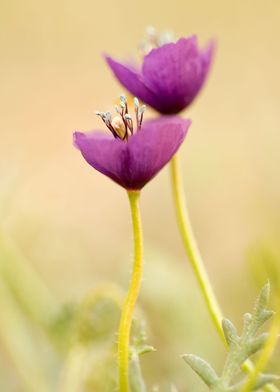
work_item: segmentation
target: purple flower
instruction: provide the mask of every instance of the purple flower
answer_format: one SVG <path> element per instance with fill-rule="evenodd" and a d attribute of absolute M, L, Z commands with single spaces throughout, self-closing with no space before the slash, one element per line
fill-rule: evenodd
<path fill-rule="evenodd" d="M 213 54 L 214 44 L 210 43 L 205 49 L 201 50 L 198 46 L 196 36 L 188 38 L 181 38 L 175 43 L 167 43 L 150 51 L 144 58 L 141 70 L 129 64 L 119 62 L 108 56 L 105 56 L 107 63 L 120 83 L 132 94 L 137 96 L 141 100 L 162 114 L 177 114 L 191 104 L 203 85 L 209 70 Z"/>
<path fill-rule="evenodd" d="M 133 130 L 133 124 L 132 119 L 127 112 L 126 100 L 121 108 L 116 108 L 119 115 L 113 119 L 110 113 L 97 113 L 103 120 L 113 135 L 107 135 L 100 132 L 92 132 L 88 133 L 74 132 L 74 144 L 80 151 L 87 162 L 94 168 L 128 190 L 139 190 L 156 175 L 173 156 L 177 151 L 184 139 L 191 122 L 174 116 L 170 117 L 162 117 L 158 119 L 145 122 L 142 125 L 143 109 L 138 104 L 138 99 L 135 102 L 135 108 L 137 123 L 137 129 Z"/>

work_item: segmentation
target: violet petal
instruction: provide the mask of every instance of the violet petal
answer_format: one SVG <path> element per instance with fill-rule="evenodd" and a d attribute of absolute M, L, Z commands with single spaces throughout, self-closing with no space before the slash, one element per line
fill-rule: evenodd
<path fill-rule="evenodd" d="M 121 141 L 110 136 L 106 136 L 97 132 L 93 132 L 86 134 L 79 132 L 74 133 L 74 144 L 81 152 L 86 161 L 94 168 L 114 181 L 126 189 L 135 190 L 139 190 L 157 174 L 176 152 L 182 143 L 186 135 L 190 122 L 176 117 L 162 118 L 145 122 L 142 126 L 142 129 L 129 138 L 128 142 Z"/>

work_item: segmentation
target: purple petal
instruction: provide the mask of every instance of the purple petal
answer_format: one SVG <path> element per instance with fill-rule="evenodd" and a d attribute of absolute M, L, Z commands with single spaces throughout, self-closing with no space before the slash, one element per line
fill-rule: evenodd
<path fill-rule="evenodd" d="M 161 101 L 161 108 L 162 112 L 167 114 L 178 113 L 190 104 L 199 92 L 207 75 L 212 56 L 213 46 L 209 46 L 206 51 L 200 52 L 197 45 L 197 40 L 195 36 L 187 39 L 183 38 L 175 43 L 167 44 L 159 48 L 152 50 L 144 59 L 142 71 L 144 81 L 146 85 L 160 97 Z"/>
<path fill-rule="evenodd" d="M 158 101 L 157 97 L 154 94 L 145 84 L 141 75 L 135 68 L 130 65 L 121 63 L 116 61 L 109 56 L 105 56 L 106 61 L 109 66 L 113 72 L 115 76 L 124 87 L 133 95 L 138 97 L 142 101 L 155 108 L 159 108 L 160 106 L 157 101 Z"/>
<path fill-rule="evenodd" d="M 118 139 L 114 139 L 111 135 L 107 135 L 97 132 L 86 133 L 76 132 L 74 134 L 74 144 L 81 152 L 86 161 L 94 168 L 122 186 L 126 186 L 123 182 L 123 174 L 127 165 L 126 163 L 127 157 L 127 143 L 124 142 Z"/>
<path fill-rule="evenodd" d="M 185 138 L 190 122 L 191 121 L 178 118 L 172 117 L 149 121 L 144 123 L 141 130 L 131 137 L 127 143 L 109 136 L 100 135 L 100 133 L 95 133 L 84 134 L 77 131 L 74 135 L 74 143 L 81 152 L 86 161 L 93 167 L 113 180 L 126 189 L 139 190 L 157 174 L 161 169 L 174 155 Z"/>
<path fill-rule="evenodd" d="M 152 50 L 144 59 L 141 71 L 137 71 L 134 67 L 118 62 L 109 57 L 105 57 L 108 64 L 118 80 L 128 91 L 159 112 L 163 114 L 177 114 L 191 104 L 201 89 L 208 74 L 212 59 L 214 50 L 214 44 L 210 43 L 205 50 L 199 50 L 197 43 L 197 38 L 194 36 L 189 38 L 183 38 L 174 43 L 169 43 Z"/>
<path fill-rule="evenodd" d="M 207 44 L 205 48 L 202 52 L 201 54 L 201 58 L 203 69 L 204 78 L 203 81 L 204 82 L 208 75 L 212 62 L 216 47 L 216 45 L 215 41 L 212 40 Z"/>
<path fill-rule="evenodd" d="M 128 141 L 129 154 L 130 158 L 129 163 L 130 171 L 129 182 L 132 189 L 140 189 L 149 181 L 167 164 L 177 151 L 184 140 L 191 121 L 178 118 L 162 118 L 145 122 L 142 129 L 133 137 Z"/>

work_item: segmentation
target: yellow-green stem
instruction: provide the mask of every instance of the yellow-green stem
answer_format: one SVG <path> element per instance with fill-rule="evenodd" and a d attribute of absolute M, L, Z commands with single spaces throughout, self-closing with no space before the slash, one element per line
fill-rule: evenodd
<path fill-rule="evenodd" d="M 216 298 L 209 279 L 193 233 L 191 224 L 185 201 L 185 197 L 179 164 L 179 159 L 178 154 L 173 157 L 170 164 L 171 168 L 171 178 L 174 201 L 179 229 L 183 240 L 184 246 L 197 280 L 206 304 L 210 315 L 219 334 L 224 344 L 228 346 L 223 332 L 222 323 L 223 315 Z M 242 368 L 245 372 L 250 373 L 254 372 L 255 368 L 251 361 L 247 360 L 243 365 Z M 263 390 L 274 392 L 275 390 L 273 385 L 266 385 Z"/>
<path fill-rule="evenodd" d="M 171 162 L 171 177 L 173 194 L 179 228 L 185 249 L 199 285 L 202 294 L 206 303 L 209 312 L 216 328 L 223 341 L 225 341 L 225 339 L 222 327 L 222 313 L 216 299 L 205 268 L 197 245 L 193 234 L 190 220 L 186 206 L 182 179 L 180 173 L 179 162 L 178 155 L 175 155 Z"/>
<path fill-rule="evenodd" d="M 133 228 L 134 236 L 134 259 L 132 276 L 127 296 L 122 309 L 119 331 L 118 349 L 119 371 L 119 392 L 129 392 L 129 355 L 130 333 L 133 313 L 140 289 L 143 266 L 143 248 L 142 229 L 139 205 L 139 201 L 140 193 L 136 191 L 128 191 L 128 195 L 130 204 Z"/>

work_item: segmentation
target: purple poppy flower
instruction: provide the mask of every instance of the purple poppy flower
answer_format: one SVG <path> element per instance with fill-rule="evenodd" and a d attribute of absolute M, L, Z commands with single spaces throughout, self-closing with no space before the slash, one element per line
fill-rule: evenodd
<path fill-rule="evenodd" d="M 126 63 L 119 62 L 108 56 L 105 56 L 107 63 L 120 83 L 132 94 L 137 96 L 141 100 L 162 114 L 177 114 L 191 104 L 203 85 L 208 73 L 213 55 L 214 45 L 212 41 L 205 49 L 199 49 L 197 42 L 197 38 L 194 36 L 189 38 L 181 38 L 175 43 L 166 43 L 159 47 L 152 49 L 144 58 L 141 69 Z"/>
<path fill-rule="evenodd" d="M 113 119 L 110 113 L 97 113 L 103 120 L 113 135 L 109 135 L 99 132 L 82 133 L 80 132 L 74 132 L 74 144 L 80 151 L 87 162 L 94 168 L 128 190 L 139 190 L 156 175 L 173 156 L 177 151 L 184 139 L 191 122 L 174 116 L 170 117 L 163 117 L 142 123 L 143 113 L 143 108 L 139 107 L 137 99 L 135 102 L 135 108 L 137 124 L 137 129 L 133 130 L 133 124 L 131 116 L 127 112 L 127 106 L 125 102 L 121 110 L 117 109 L 119 115 Z"/>

